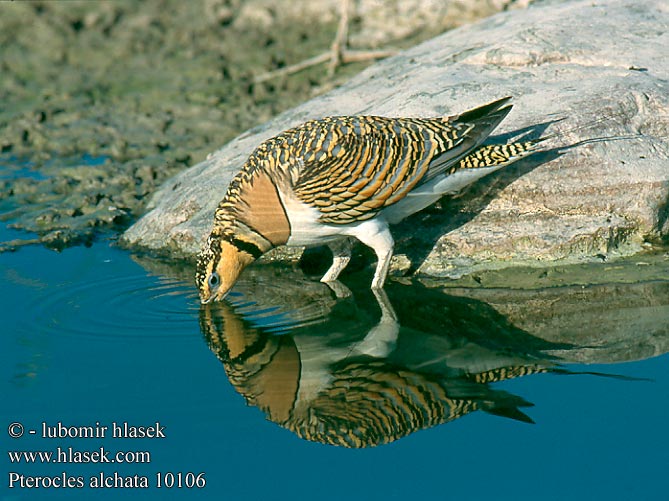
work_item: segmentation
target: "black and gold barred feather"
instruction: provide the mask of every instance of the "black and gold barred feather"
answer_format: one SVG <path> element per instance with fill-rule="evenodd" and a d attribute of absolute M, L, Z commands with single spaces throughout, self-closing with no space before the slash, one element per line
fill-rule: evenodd
<path fill-rule="evenodd" d="M 315 375 L 305 374 L 296 345 L 290 335 L 276 336 L 250 326 L 226 305 L 219 311 L 203 310 L 200 318 L 201 328 L 211 349 L 223 364 L 230 382 L 249 404 L 260 408 L 269 419 L 304 439 L 327 444 L 354 448 L 371 447 L 391 442 L 417 431 L 455 420 L 473 412 L 480 411 L 526 422 L 533 421 L 519 409 L 533 405 L 520 397 L 488 387 L 489 383 L 551 370 L 540 365 L 502 367 L 481 373 L 469 373 L 451 377 L 400 366 L 387 361 L 366 356 L 341 360 L 330 367 L 328 382 L 311 401 L 300 403 L 296 400 L 299 387 Z"/>
<path fill-rule="evenodd" d="M 453 173 L 461 169 L 472 169 L 502 165 L 513 159 L 520 157 L 532 151 L 539 141 L 525 141 L 516 143 L 487 145 L 479 148 L 461 160 L 457 166 L 452 167 L 449 173 Z"/>
<path fill-rule="evenodd" d="M 319 221 L 331 224 L 347 224 L 372 218 L 381 210 L 400 201 L 412 191 L 439 176 L 453 174 L 459 170 L 501 166 L 531 152 L 538 142 L 532 141 L 480 146 L 511 109 L 507 97 L 457 116 L 432 118 L 389 118 L 373 116 L 335 116 L 307 122 L 265 141 L 254 151 L 230 186 L 216 213 L 216 222 L 229 227 L 242 200 L 241 194 L 245 185 L 253 185 L 255 178 L 262 173 L 270 176 L 275 184 L 289 187 L 299 200 L 317 209 L 321 213 Z"/>
<path fill-rule="evenodd" d="M 478 383 L 485 384 L 492 382 L 499 382 L 524 376 L 535 374 L 551 372 L 551 368 L 544 365 L 524 365 L 520 366 L 504 367 L 480 373 L 468 375 L 470 379 Z"/>
<path fill-rule="evenodd" d="M 371 447 L 392 442 L 414 432 L 452 421 L 479 410 L 531 422 L 517 407 L 532 405 L 519 397 L 462 379 L 449 380 L 432 375 L 392 366 L 384 361 L 367 359 L 363 361 L 345 361 L 333 370 L 333 382 L 311 402 L 308 415 L 292 415 L 290 420 L 280 424 L 306 440 L 353 448 Z"/>

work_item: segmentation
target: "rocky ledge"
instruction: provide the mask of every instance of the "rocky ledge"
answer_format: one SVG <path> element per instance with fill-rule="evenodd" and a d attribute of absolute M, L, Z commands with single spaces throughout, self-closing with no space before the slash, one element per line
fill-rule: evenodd
<path fill-rule="evenodd" d="M 554 136 L 548 147 L 576 146 L 534 156 L 483 180 L 457 198 L 444 198 L 441 203 L 409 218 L 393 230 L 397 241 L 394 267 L 434 276 L 458 276 L 472 271 L 518 265 L 597 260 L 636 253 L 669 237 L 669 51 L 669 6 L 661 0 L 613 0 L 599 3 L 586 0 L 537 2 L 528 9 L 501 13 L 471 25 L 458 28 L 372 66 L 336 90 L 309 101 L 236 138 L 201 163 L 168 180 L 154 196 L 147 213 L 122 236 L 125 244 L 188 258 L 197 252 L 210 227 L 213 211 L 248 154 L 263 140 L 308 119 L 341 114 L 371 114 L 391 116 L 423 116 L 450 115 L 506 95 L 514 96 L 514 109 L 496 133 L 510 137 L 527 132 Z M 278 248 L 268 258 L 296 257 L 294 252 Z"/>

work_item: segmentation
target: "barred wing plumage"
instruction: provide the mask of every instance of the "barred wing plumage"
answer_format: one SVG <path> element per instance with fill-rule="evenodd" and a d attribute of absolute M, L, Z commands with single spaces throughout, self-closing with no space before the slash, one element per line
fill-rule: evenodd
<path fill-rule="evenodd" d="M 407 118 L 389 118 L 370 116 L 332 117 L 310 122 L 292 132 L 296 137 L 287 139 L 296 146 L 297 175 L 292 187 L 296 196 L 303 202 L 317 208 L 322 222 L 334 224 L 347 224 L 372 218 L 381 210 L 400 201 L 415 188 L 441 174 L 447 174 L 461 167 L 479 167 L 459 163 L 471 152 L 476 150 L 511 109 L 511 105 L 503 106 L 510 98 L 505 98 L 457 116 L 431 119 Z"/>

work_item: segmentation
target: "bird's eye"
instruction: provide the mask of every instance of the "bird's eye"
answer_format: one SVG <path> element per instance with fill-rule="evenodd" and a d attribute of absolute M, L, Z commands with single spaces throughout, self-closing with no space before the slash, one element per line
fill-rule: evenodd
<path fill-rule="evenodd" d="M 208 281 L 209 286 L 213 288 L 217 287 L 219 285 L 220 281 L 220 280 L 219 276 L 217 272 L 214 272 L 210 274 Z"/>

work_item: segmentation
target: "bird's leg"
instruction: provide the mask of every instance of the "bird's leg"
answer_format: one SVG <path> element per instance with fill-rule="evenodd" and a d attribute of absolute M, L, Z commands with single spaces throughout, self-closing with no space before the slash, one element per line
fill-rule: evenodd
<path fill-rule="evenodd" d="M 377 250 L 378 261 L 374 276 L 372 281 L 371 288 L 374 289 L 379 289 L 383 288 L 385 281 L 387 277 L 390 263 L 393 254 L 393 250 L 391 246 L 386 252 L 380 253 Z"/>
<path fill-rule="evenodd" d="M 325 283 L 335 295 L 337 299 L 344 299 L 352 296 L 351 290 L 345 285 L 341 282 L 337 280 L 333 280 Z"/>
<path fill-rule="evenodd" d="M 400 328 L 399 322 L 393 307 L 388 298 L 386 292 L 382 289 L 372 289 L 381 310 L 381 317 L 377 325 L 370 330 L 362 341 L 356 345 L 356 352 L 379 358 L 386 358 L 395 348 Z"/>
<path fill-rule="evenodd" d="M 362 243 L 373 249 L 377 256 L 378 260 L 371 286 L 372 289 L 381 289 L 387 277 L 390 263 L 393 253 L 394 240 L 386 223 L 379 224 L 377 221 L 369 221 L 376 226 L 369 228 L 364 228 L 365 224 L 360 225 L 355 235 Z"/>
<path fill-rule="evenodd" d="M 373 293 L 382 312 L 380 323 L 398 323 L 398 318 L 385 290 L 381 289 L 373 289 Z"/>
<path fill-rule="evenodd" d="M 322 282 L 331 282 L 337 279 L 342 270 L 348 265 L 351 257 L 351 250 L 352 246 L 350 238 L 345 238 L 328 244 L 328 246 L 332 252 L 333 256 L 333 260 L 330 267 L 320 280 Z"/>

